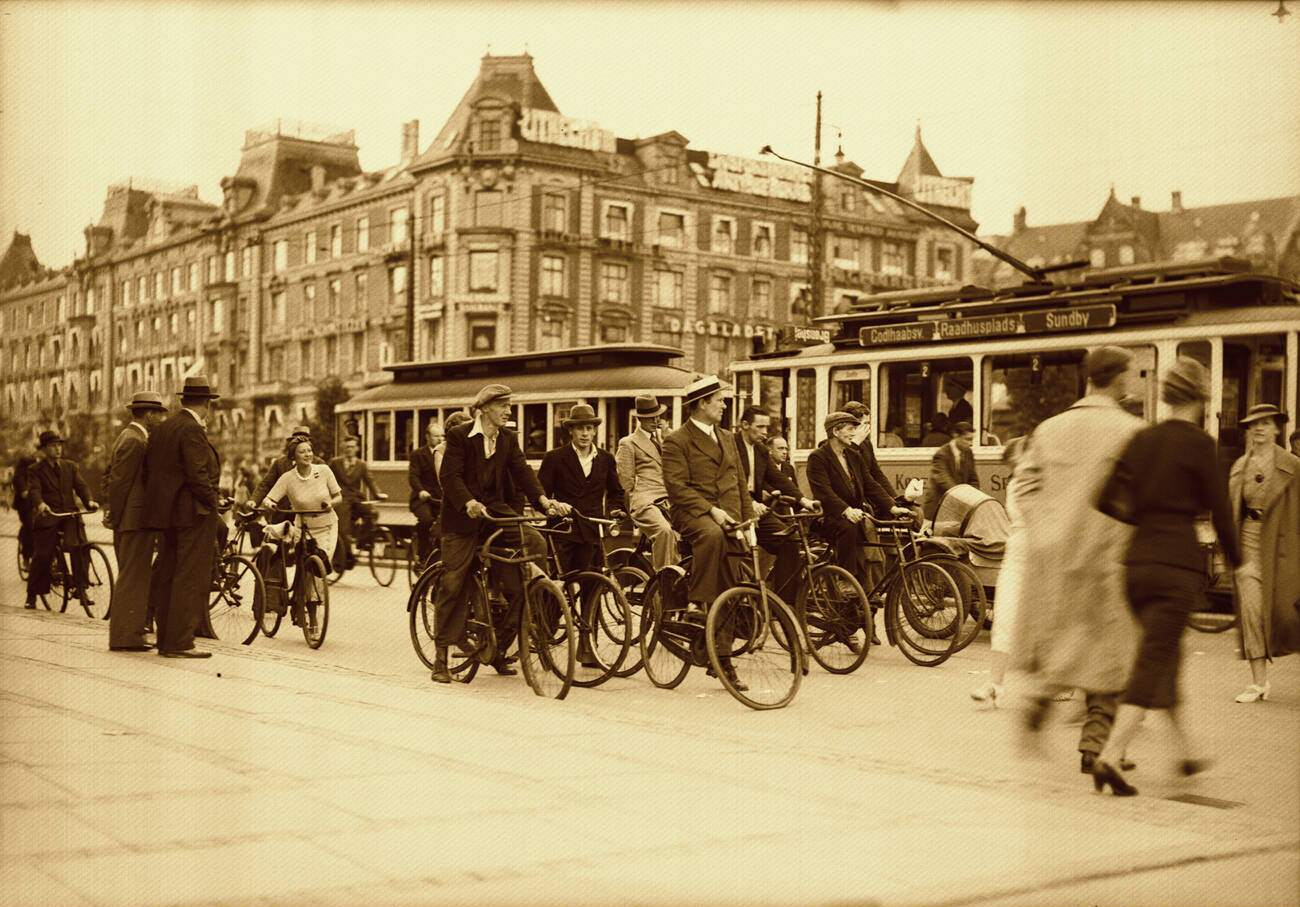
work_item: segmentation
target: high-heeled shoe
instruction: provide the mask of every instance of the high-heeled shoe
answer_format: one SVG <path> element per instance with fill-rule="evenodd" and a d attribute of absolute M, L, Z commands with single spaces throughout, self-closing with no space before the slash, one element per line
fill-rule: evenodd
<path fill-rule="evenodd" d="M 1235 698 L 1236 703 L 1252 703 L 1258 701 L 1264 701 L 1268 699 L 1271 691 L 1271 685 L 1268 681 L 1261 685 L 1253 684 Z"/>
<path fill-rule="evenodd" d="M 1093 780 L 1095 792 L 1103 792 L 1107 785 L 1111 786 L 1112 793 L 1116 796 L 1133 796 L 1138 793 L 1137 789 L 1128 783 L 1117 769 L 1099 759 L 1094 762 L 1093 769 Z"/>

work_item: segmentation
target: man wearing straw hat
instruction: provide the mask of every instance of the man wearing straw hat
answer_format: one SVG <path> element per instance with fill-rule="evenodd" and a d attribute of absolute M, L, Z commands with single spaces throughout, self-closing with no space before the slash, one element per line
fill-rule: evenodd
<path fill-rule="evenodd" d="M 132 419 L 115 440 L 104 480 L 107 499 L 103 524 L 113 531 L 113 544 L 118 567 L 118 576 L 112 591 L 109 631 L 109 649 L 115 651 L 146 651 L 151 648 L 145 640 L 152 557 L 158 534 L 144 525 L 145 487 L 144 465 L 149 435 L 167 417 L 167 411 L 158 392 L 143 391 L 135 393 L 128 407 Z"/>

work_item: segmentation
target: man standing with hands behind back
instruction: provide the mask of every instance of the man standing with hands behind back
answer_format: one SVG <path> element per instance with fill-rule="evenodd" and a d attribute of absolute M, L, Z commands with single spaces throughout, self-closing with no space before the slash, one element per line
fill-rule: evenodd
<path fill-rule="evenodd" d="M 155 615 L 158 652 L 164 657 L 208 658 L 212 653 L 194 648 L 194 638 L 207 607 L 217 551 L 220 457 L 206 435 L 206 419 L 210 416 L 212 401 L 218 398 L 204 376 L 188 376 L 179 395 L 181 406 L 150 435 L 146 457 L 145 526 L 162 532 L 150 590 L 150 605 Z"/>
<path fill-rule="evenodd" d="M 119 572 L 112 594 L 109 621 L 109 649 L 115 651 L 146 651 L 152 647 L 145 642 L 150 584 L 151 560 L 158 533 L 145 527 L 145 484 L 144 468 L 149 435 L 167 416 L 167 411 L 158 392 L 145 391 L 134 394 L 129 409 L 133 420 L 121 431 L 114 444 L 104 482 L 107 495 L 104 524 L 113 531 L 113 544 Z"/>

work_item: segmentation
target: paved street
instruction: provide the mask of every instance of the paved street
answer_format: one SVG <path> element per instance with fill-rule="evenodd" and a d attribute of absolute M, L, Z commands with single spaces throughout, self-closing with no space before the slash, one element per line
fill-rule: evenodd
<path fill-rule="evenodd" d="M 1016 708 L 980 711 L 966 693 L 988 674 L 986 638 L 939 668 L 921 669 L 882 647 L 851 677 L 831 677 L 814 668 L 791 708 L 763 714 L 745 710 L 699 670 L 674 692 L 656 690 L 640 675 L 552 702 L 534 697 L 521 679 L 482 673 L 471 686 L 435 687 L 410 650 L 404 611 L 405 585 L 379 591 L 368 576 L 351 576 L 335 587 L 328 640 L 313 653 L 291 626 L 248 646 L 200 641 L 217 655 L 199 663 L 106 651 L 106 625 L 78 616 L 23 611 L 11 537 L 0 538 L 0 789 L 0 901 L 7 905 L 113 904 L 744 903 L 927 904 L 1300 904 L 1299 658 L 1275 666 L 1273 700 L 1257 707 L 1233 704 L 1249 673 L 1232 655 L 1232 634 L 1186 637 L 1188 718 L 1217 766 L 1200 780 L 1174 780 L 1162 727 L 1145 727 L 1132 751 L 1141 796 L 1128 800 L 1097 796 L 1077 769 L 1073 702 L 1063 704 L 1037 755 L 1019 746 Z"/>

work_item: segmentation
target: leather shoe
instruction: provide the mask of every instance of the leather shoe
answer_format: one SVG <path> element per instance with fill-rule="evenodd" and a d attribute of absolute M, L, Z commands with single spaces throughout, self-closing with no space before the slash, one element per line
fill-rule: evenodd
<path fill-rule="evenodd" d="M 210 658 L 213 654 L 208 651 L 204 651 L 196 649 L 187 649 L 189 650 L 167 651 L 160 651 L 159 653 L 162 657 L 175 658 Z"/>
<path fill-rule="evenodd" d="M 154 646 L 146 644 L 138 644 L 140 645 L 109 646 L 109 651 L 143 652 L 152 651 Z"/>
<path fill-rule="evenodd" d="M 513 676 L 518 674 L 517 670 L 511 666 L 511 659 L 497 659 L 490 664 L 497 674 L 503 676 Z"/>
<path fill-rule="evenodd" d="M 445 646 L 438 646 L 435 650 L 435 660 L 431 678 L 434 682 L 446 684 L 451 683 L 451 677 L 448 669 L 447 658 L 447 650 Z"/>
<path fill-rule="evenodd" d="M 33 602 L 27 602 L 25 605 L 25 609 L 32 610 L 36 610 L 36 604 Z"/>

